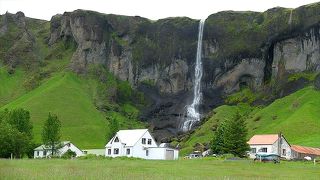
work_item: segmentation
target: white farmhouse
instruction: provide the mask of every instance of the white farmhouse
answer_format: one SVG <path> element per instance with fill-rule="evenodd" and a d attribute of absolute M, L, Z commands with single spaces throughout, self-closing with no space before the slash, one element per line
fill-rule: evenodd
<path fill-rule="evenodd" d="M 152 136 L 147 129 L 135 129 L 133 130 L 122 130 L 118 131 L 114 137 L 109 141 L 105 147 L 105 156 L 110 157 L 117 157 L 121 156 L 134 157 L 146 159 L 163 160 L 173 160 L 178 159 L 178 155 L 179 151 L 178 150 L 162 146 L 158 146 L 156 142 Z"/>
<path fill-rule="evenodd" d="M 73 144 L 69 141 L 64 141 L 62 142 L 61 143 L 61 147 L 58 149 L 57 150 L 56 154 L 59 156 L 61 156 L 69 150 L 70 150 L 76 153 L 76 157 L 84 155 L 83 154 L 83 152 Z M 51 146 L 48 146 L 42 145 L 34 149 L 34 158 L 43 158 L 50 157 L 52 154 L 51 150 L 52 152 Z"/>
<path fill-rule="evenodd" d="M 282 134 L 268 134 L 266 135 L 255 135 L 247 142 L 250 146 L 251 150 L 249 153 L 250 158 L 255 158 L 257 153 L 262 154 L 273 154 L 277 155 L 282 158 L 291 159 L 291 149 L 290 145 Z"/>

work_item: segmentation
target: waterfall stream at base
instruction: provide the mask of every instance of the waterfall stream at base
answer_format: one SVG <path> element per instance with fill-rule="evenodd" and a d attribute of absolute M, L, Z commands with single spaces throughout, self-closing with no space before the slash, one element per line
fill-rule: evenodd
<path fill-rule="evenodd" d="M 197 49 L 196 60 L 195 70 L 194 85 L 194 98 L 192 104 L 188 105 L 186 108 L 186 117 L 184 117 L 184 121 L 181 127 L 181 128 L 184 132 L 190 130 L 195 122 L 200 121 L 200 114 L 198 110 L 198 107 L 201 101 L 201 95 L 202 97 L 201 88 L 201 80 L 203 72 L 202 61 L 202 42 L 203 32 L 205 21 L 206 20 L 200 20 L 199 26 L 198 37 Z"/>

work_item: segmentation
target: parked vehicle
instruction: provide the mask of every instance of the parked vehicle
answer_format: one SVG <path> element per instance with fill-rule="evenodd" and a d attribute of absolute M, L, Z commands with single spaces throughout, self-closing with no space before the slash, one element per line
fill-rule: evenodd
<path fill-rule="evenodd" d="M 264 154 L 260 153 L 262 154 L 257 153 L 256 155 L 256 159 L 255 157 L 254 161 L 267 162 L 269 162 L 280 163 L 280 157 L 276 154 L 270 154 L 262 153 Z"/>
<path fill-rule="evenodd" d="M 193 152 L 195 153 L 192 153 L 184 157 L 186 159 L 193 159 L 202 157 L 201 154 L 202 153 Z"/>

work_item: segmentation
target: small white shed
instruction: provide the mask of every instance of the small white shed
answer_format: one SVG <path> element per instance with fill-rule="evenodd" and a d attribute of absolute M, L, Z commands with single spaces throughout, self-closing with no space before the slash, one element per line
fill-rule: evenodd
<path fill-rule="evenodd" d="M 117 157 L 121 156 L 134 157 L 146 159 L 161 160 L 173 160 L 178 159 L 179 152 L 178 150 L 166 147 L 159 147 L 153 137 L 147 129 L 134 129 L 132 130 L 122 130 L 118 131 L 114 137 L 109 141 L 105 147 L 105 156 L 110 157 Z"/>
<path fill-rule="evenodd" d="M 61 146 L 58 150 L 57 148 L 57 152 L 56 152 L 58 156 L 61 156 L 69 150 L 70 150 L 76 153 L 76 157 L 84 155 L 83 154 L 83 152 L 73 144 L 69 141 L 63 141 L 62 143 L 61 141 Z M 50 157 L 52 154 L 51 150 L 52 152 L 51 146 L 48 146 L 42 145 L 34 149 L 34 158 L 43 158 Z"/>

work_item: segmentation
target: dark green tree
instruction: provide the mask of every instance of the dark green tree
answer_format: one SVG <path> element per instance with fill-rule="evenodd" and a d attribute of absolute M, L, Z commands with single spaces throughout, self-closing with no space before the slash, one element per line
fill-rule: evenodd
<path fill-rule="evenodd" d="M 9 124 L 4 121 L 0 123 L 0 157 L 9 158 L 12 152 L 12 154 L 14 158 L 21 158 L 26 151 L 27 151 L 29 140 L 27 136 L 23 133 L 19 132 L 16 128 L 14 128 Z"/>
<path fill-rule="evenodd" d="M 49 113 L 48 117 L 44 124 L 42 134 L 42 138 L 43 142 L 46 146 L 50 146 L 51 148 L 52 155 L 55 155 L 57 149 L 60 144 L 60 139 L 61 135 L 60 133 L 61 123 L 56 115 L 52 115 Z"/>
<path fill-rule="evenodd" d="M 243 117 L 237 112 L 235 116 L 231 119 L 230 120 L 226 120 L 219 125 L 215 133 L 214 140 L 213 138 L 212 145 L 212 150 L 213 152 L 218 154 L 229 153 L 239 157 L 244 157 L 246 156 L 246 152 L 250 149 L 248 144 L 247 143 L 247 130 L 245 121 Z"/>
<path fill-rule="evenodd" d="M 214 134 L 214 137 L 211 144 L 211 148 L 213 153 L 216 154 L 223 154 L 225 153 L 224 144 L 224 137 L 225 127 L 225 123 L 223 122 L 221 122 L 217 128 Z"/>
<path fill-rule="evenodd" d="M 244 119 L 240 114 L 238 111 L 235 116 L 231 119 L 226 122 L 226 127 L 224 135 L 224 147 L 225 151 L 239 157 L 244 157 L 246 156 L 246 152 L 250 149 L 248 144 L 247 143 L 247 131 L 246 124 Z"/>
<path fill-rule="evenodd" d="M 106 138 L 108 142 L 117 132 L 118 130 L 119 132 L 119 124 L 117 120 L 114 117 L 110 116 L 112 117 L 107 116 L 106 118 L 108 121 L 108 127 L 109 131 L 107 133 Z"/>
<path fill-rule="evenodd" d="M 6 109 L 0 113 L 0 121 L 1 125 L 0 134 L 0 150 L 1 148 L 0 157 L 9 157 L 12 153 L 15 158 L 20 158 L 27 153 L 28 149 L 30 149 L 31 145 L 32 137 L 32 125 L 30 121 L 30 116 L 29 112 L 23 109 L 15 109 L 10 111 Z"/>
<path fill-rule="evenodd" d="M 15 109 L 9 112 L 8 122 L 15 128 L 18 129 L 19 132 L 24 133 L 31 139 L 32 139 L 32 129 L 33 127 L 30 121 L 30 115 L 29 111 L 19 108 L 20 109 Z"/>

